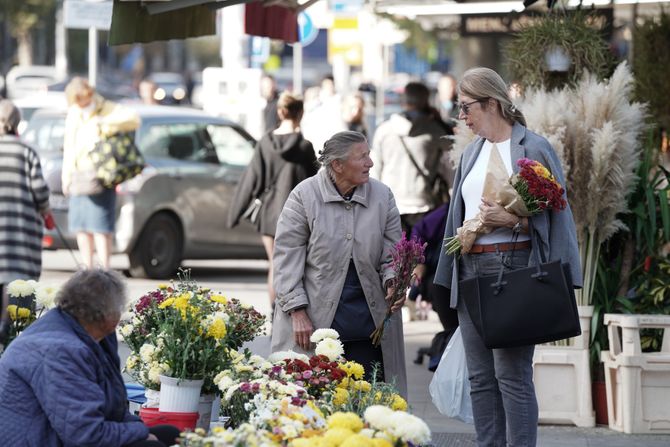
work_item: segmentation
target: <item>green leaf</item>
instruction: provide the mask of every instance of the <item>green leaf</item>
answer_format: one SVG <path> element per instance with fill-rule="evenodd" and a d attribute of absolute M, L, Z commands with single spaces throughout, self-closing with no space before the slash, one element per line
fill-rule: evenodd
<path fill-rule="evenodd" d="M 663 238 L 666 242 L 670 240 L 670 208 L 668 202 L 668 188 L 662 189 L 659 194 L 659 201 L 663 231 Z"/>

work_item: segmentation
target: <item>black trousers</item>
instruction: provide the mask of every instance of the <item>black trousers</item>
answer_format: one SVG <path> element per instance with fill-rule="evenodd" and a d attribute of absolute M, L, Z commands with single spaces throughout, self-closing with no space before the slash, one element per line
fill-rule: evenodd
<path fill-rule="evenodd" d="M 383 359 L 381 346 L 377 347 L 373 346 L 372 342 L 369 340 L 343 341 L 345 359 L 349 361 L 354 361 L 362 365 L 365 370 L 365 380 L 371 381 L 373 377 L 373 367 L 377 364 L 376 381 L 384 381 Z"/>
<path fill-rule="evenodd" d="M 157 425 L 149 428 L 149 432 L 157 437 L 159 441 L 151 440 L 142 440 L 123 446 L 126 447 L 170 447 L 176 443 L 181 431 L 172 425 Z"/>

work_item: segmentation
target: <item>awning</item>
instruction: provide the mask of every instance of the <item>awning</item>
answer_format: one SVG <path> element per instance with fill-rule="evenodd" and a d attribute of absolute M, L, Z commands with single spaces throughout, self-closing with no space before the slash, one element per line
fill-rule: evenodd
<path fill-rule="evenodd" d="M 302 3 L 298 0 L 173 0 L 169 1 L 155 0 L 132 1 L 124 0 L 114 0 L 112 19 L 109 37 L 109 45 L 144 43 L 160 40 L 181 39 L 216 34 L 216 9 L 238 4 L 248 4 L 254 14 L 246 19 L 247 34 L 271 37 L 292 42 L 297 41 L 297 13 L 319 0 L 307 0 Z M 274 12 L 270 15 L 270 7 Z"/>

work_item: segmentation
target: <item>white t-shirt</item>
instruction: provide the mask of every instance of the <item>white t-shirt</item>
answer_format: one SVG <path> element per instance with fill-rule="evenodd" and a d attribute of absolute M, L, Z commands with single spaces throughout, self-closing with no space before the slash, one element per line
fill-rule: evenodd
<path fill-rule="evenodd" d="M 465 206 L 465 221 L 474 218 L 479 212 L 483 190 L 484 182 L 491 153 L 494 144 L 486 139 L 475 163 L 472 168 L 463 181 L 461 188 L 461 192 Z M 484 244 L 509 243 L 512 239 L 512 232 L 510 228 L 501 227 L 496 229 L 490 233 L 479 236 L 476 240 L 475 244 Z M 504 141 L 495 143 L 508 174 L 511 176 L 513 172 L 512 167 L 510 139 Z M 529 236 L 525 234 L 520 234 L 518 240 L 529 240 Z"/>

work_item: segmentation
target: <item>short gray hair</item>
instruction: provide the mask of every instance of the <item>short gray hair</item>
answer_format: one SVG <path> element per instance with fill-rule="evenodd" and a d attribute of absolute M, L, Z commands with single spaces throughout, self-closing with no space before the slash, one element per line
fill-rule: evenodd
<path fill-rule="evenodd" d="M 70 314 L 81 323 L 99 323 L 111 318 L 119 317 L 125 310 L 127 295 L 126 287 L 120 275 L 113 270 L 91 269 L 76 272 L 60 289 L 55 300 L 58 307 Z"/>
<path fill-rule="evenodd" d="M 333 161 L 337 160 L 342 161 L 346 160 L 348 157 L 353 145 L 360 143 L 367 143 L 367 139 L 362 133 L 353 131 L 343 131 L 335 134 L 323 144 L 324 146 L 317 161 L 323 166 L 324 166 L 331 177 L 334 175 L 331 165 Z"/>
<path fill-rule="evenodd" d="M 0 135 L 13 135 L 17 134 L 17 128 L 21 119 L 21 115 L 19 110 L 11 100 L 0 100 Z"/>

